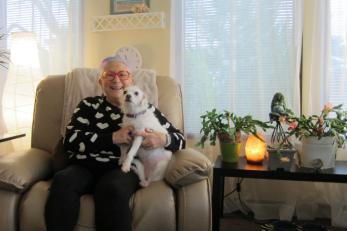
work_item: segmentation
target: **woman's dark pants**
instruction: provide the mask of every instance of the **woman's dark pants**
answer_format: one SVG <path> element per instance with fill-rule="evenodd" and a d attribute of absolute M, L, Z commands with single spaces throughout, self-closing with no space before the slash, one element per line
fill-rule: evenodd
<path fill-rule="evenodd" d="M 45 209 L 45 218 L 46 226 L 48 231 L 72 231 L 77 223 L 80 207 L 80 197 L 85 194 L 93 194 L 95 205 L 95 220 L 96 230 L 101 231 L 110 231 L 114 230 L 121 231 L 132 231 L 132 215 L 129 206 L 129 200 L 132 195 L 138 188 L 139 181 L 137 176 L 134 172 L 127 173 L 123 173 L 119 167 L 113 168 L 89 168 L 79 165 L 70 165 L 55 174 L 50 190 Z"/>

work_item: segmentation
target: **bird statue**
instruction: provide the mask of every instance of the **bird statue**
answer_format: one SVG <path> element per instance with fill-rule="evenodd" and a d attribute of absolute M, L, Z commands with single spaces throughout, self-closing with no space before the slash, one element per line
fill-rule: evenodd
<path fill-rule="evenodd" d="M 288 116 L 294 115 L 293 111 L 290 109 L 286 107 L 286 104 L 285 99 L 283 94 L 279 92 L 277 92 L 273 97 L 271 103 L 271 112 L 269 113 L 270 121 L 271 123 L 275 121 L 276 125 L 273 131 L 271 138 L 271 142 L 274 143 L 278 142 L 279 143 L 283 143 L 283 142 L 287 145 L 291 146 L 290 142 L 286 139 L 285 133 L 281 124 L 281 120 L 284 118 L 286 120 Z"/>
<path fill-rule="evenodd" d="M 278 92 L 273 96 L 273 98 L 271 104 L 271 113 L 272 113 L 276 115 L 283 116 L 293 115 L 293 111 L 286 107 L 285 99 L 282 93 Z"/>

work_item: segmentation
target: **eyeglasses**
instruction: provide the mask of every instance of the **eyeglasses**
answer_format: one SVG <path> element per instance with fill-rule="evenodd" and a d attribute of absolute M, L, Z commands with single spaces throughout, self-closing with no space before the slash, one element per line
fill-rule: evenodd
<path fill-rule="evenodd" d="M 128 71 L 120 71 L 118 72 L 108 71 L 103 73 L 102 78 L 103 78 L 109 81 L 113 81 L 117 76 L 121 81 L 126 80 L 129 78 L 130 74 Z"/>

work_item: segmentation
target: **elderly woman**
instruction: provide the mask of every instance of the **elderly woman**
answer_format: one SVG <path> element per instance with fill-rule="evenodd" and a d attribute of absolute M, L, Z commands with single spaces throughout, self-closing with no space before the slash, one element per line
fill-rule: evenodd
<path fill-rule="evenodd" d="M 167 128 L 168 136 L 159 132 L 147 130 L 143 133 L 136 133 L 132 127 L 121 127 L 122 115 L 120 105 L 123 89 L 133 83 L 131 72 L 126 64 L 118 57 L 108 57 L 102 61 L 99 82 L 104 92 L 104 96 L 89 97 L 82 100 L 75 110 L 71 120 L 66 129 L 66 135 L 64 139 L 64 148 L 69 157 L 69 163 L 67 167 L 55 174 L 45 209 L 45 220 L 48 231 L 55 230 L 66 231 L 73 230 L 77 222 L 80 206 L 80 198 L 83 194 L 92 193 L 95 201 L 95 220 L 96 230 L 132 230 L 132 217 L 129 205 L 130 196 L 139 188 L 139 179 L 134 172 L 126 173 L 122 172 L 118 162 L 120 155 L 119 145 L 132 143 L 134 133 L 144 136 L 143 146 L 147 148 L 163 147 L 173 152 L 185 147 L 185 141 L 180 131 L 171 125 Z M 161 124 L 167 124 L 167 119 L 155 108 L 155 114 Z"/>

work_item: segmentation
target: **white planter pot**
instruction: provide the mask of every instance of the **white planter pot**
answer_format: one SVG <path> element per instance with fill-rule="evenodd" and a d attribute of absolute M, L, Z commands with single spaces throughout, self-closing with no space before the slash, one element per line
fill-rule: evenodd
<path fill-rule="evenodd" d="M 300 163 L 301 167 L 316 168 L 321 160 L 322 165 L 321 169 L 335 168 L 335 163 L 337 147 L 337 143 L 333 137 L 323 137 L 319 139 L 315 137 L 304 137 L 302 140 L 302 150 L 300 154 Z"/>

